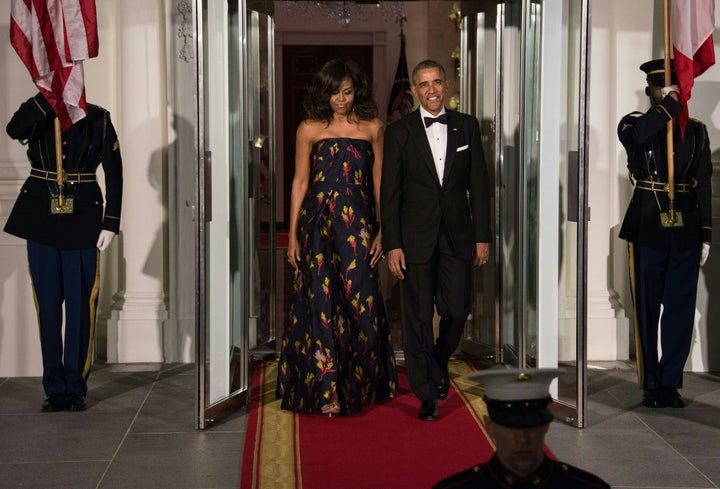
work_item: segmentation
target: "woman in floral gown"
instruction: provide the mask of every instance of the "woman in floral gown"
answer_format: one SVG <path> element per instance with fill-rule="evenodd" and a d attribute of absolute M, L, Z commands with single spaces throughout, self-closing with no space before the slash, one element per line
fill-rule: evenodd
<path fill-rule="evenodd" d="M 389 326 L 378 287 L 375 267 L 384 256 L 377 215 L 382 158 L 383 124 L 379 119 L 369 81 L 353 61 L 333 60 L 324 65 L 316 76 L 304 102 L 306 118 L 298 127 L 296 139 L 295 173 L 291 190 L 288 260 L 295 270 L 290 316 L 284 333 L 278 369 L 277 396 L 282 399 L 281 408 L 300 413 L 347 414 L 361 412 L 362 406 L 394 395 L 398 386 Z"/>

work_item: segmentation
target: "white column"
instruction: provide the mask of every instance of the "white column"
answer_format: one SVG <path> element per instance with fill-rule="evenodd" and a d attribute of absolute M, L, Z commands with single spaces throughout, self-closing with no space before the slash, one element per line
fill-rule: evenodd
<path fill-rule="evenodd" d="M 119 293 L 108 322 L 108 362 L 159 362 L 164 360 L 162 326 L 167 314 L 165 282 L 166 268 L 164 257 L 166 230 L 165 186 L 167 107 L 166 103 L 164 11 L 162 1 L 124 0 L 118 8 L 120 29 L 118 46 L 122 121 L 115 121 L 119 135 L 124 167 L 123 215 L 121 225 L 122 235 L 117 244 L 121 245 L 121 276 L 124 280 L 124 290 Z"/>
<path fill-rule="evenodd" d="M 193 20 L 190 2 L 186 0 L 173 0 L 166 2 L 166 26 L 168 99 L 168 132 L 167 136 L 168 160 L 167 184 L 168 194 L 168 244 L 167 248 L 168 278 L 168 318 L 163 328 L 164 357 L 166 362 L 193 362 L 195 341 L 195 292 L 196 284 L 194 263 L 195 251 L 195 173 L 198 162 L 197 153 L 197 71 L 193 32 Z"/>
<path fill-rule="evenodd" d="M 589 182 L 588 195 L 590 211 L 587 284 L 588 288 L 588 323 L 587 340 L 589 360 L 623 360 L 629 357 L 629 321 L 618 300 L 618 293 L 611 284 L 618 261 L 625 261 L 624 244 L 618 237 L 619 225 L 624 214 L 624 207 L 619 198 L 620 175 L 626 174 L 624 156 L 615 131 L 620 117 L 613 111 L 606 108 L 614 106 L 613 100 L 615 93 L 607 83 L 589 83 L 590 138 L 589 157 Z M 590 72 L 600 74 L 601 79 L 608 79 L 608 67 L 615 66 L 615 55 L 623 56 L 615 50 L 616 37 L 614 9 L 610 6 L 593 10 L 592 29 L 593 49 Z M 634 86 L 643 87 L 643 77 L 638 73 L 637 84 L 628 83 L 628 79 L 622 79 L 623 90 L 632 92 Z M 627 278 L 626 267 L 620 273 Z"/>

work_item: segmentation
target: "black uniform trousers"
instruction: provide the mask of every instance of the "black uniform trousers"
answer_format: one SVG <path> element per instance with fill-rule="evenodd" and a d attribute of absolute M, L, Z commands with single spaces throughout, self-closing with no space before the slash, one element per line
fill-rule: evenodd
<path fill-rule="evenodd" d="M 422 263 L 406 263 L 405 277 L 401 282 L 401 291 L 403 346 L 406 368 L 410 386 L 416 396 L 422 401 L 437 398 L 436 385 L 440 380 L 448 360 L 459 344 L 467 318 L 471 311 L 472 283 L 472 263 L 455 255 L 446 227 L 442 226 L 436 247 L 429 261 Z M 435 306 L 440 317 L 439 336 L 435 342 L 433 331 L 433 319 Z"/>
<path fill-rule="evenodd" d="M 635 309 L 635 322 L 636 346 L 639 382 L 645 390 L 663 387 L 681 388 L 684 367 L 690 350 L 696 305 L 696 288 L 699 272 L 700 249 L 680 250 L 662 250 L 629 243 L 631 285 Z M 658 337 L 659 335 L 662 358 L 658 354 Z M 661 305 L 663 309 L 661 318 Z"/>
<path fill-rule="evenodd" d="M 87 391 L 86 381 L 90 370 L 99 284 L 99 251 L 95 249 L 66 250 L 28 240 L 27 245 L 29 266 L 38 319 L 43 365 L 43 385 L 47 396 L 86 395 Z M 65 333 L 63 341 L 63 302 L 65 319 Z"/>

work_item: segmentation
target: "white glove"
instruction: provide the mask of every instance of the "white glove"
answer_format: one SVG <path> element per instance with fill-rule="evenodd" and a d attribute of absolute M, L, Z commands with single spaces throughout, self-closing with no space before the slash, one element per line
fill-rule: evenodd
<path fill-rule="evenodd" d="M 664 97 L 668 96 L 670 92 L 677 92 L 679 95 L 679 87 L 676 85 L 671 85 L 669 86 L 663 87 L 661 90 L 662 96 Z"/>
<path fill-rule="evenodd" d="M 702 246 L 700 261 L 700 266 L 703 266 L 706 262 L 708 258 L 710 249 L 710 244 L 706 243 L 703 243 Z"/>
<path fill-rule="evenodd" d="M 101 252 L 105 250 L 111 243 L 115 235 L 115 233 L 111 231 L 107 230 L 101 230 L 96 246 Z"/>

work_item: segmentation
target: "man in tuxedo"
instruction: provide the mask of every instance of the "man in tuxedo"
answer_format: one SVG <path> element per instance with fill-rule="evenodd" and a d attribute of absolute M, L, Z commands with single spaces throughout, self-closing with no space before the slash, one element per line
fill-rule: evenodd
<path fill-rule="evenodd" d="M 443 66 L 436 61 L 424 60 L 413 69 L 411 91 L 419 99 L 420 107 L 387 127 L 385 134 L 381 188 L 381 228 L 390 272 L 400 280 L 404 353 L 410 386 L 421 402 L 418 418 L 435 421 L 439 417 L 437 400 L 447 398 L 449 386 L 448 360 L 459 344 L 472 302 L 472 266 L 484 265 L 489 258 L 490 226 L 490 201 L 487 169 L 481 141 L 479 124 L 476 118 L 445 108 L 444 103 L 449 86 Z M 433 329 L 434 308 L 440 317 L 439 336 L 434 340 Z"/>

